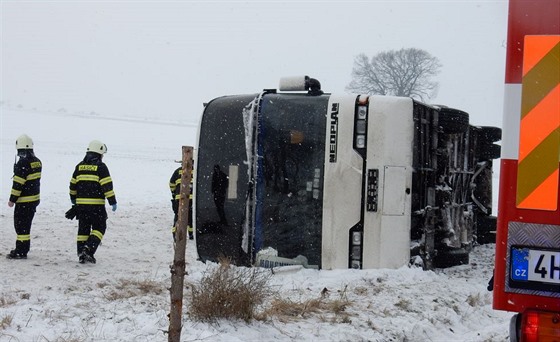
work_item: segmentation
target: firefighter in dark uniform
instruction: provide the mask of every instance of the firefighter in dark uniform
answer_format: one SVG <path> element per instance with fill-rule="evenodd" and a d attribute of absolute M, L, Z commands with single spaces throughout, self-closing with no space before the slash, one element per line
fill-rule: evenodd
<path fill-rule="evenodd" d="M 19 137 L 16 141 L 17 156 L 20 158 L 14 166 L 13 184 L 8 203 L 9 208 L 15 205 L 14 214 L 14 227 L 17 235 L 16 244 L 16 248 L 7 255 L 7 259 L 26 259 L 30 248 L 30 232 L 33 218 L 40 201 L 40 183 L 42 167 L 42 163 L 35 155 L 33 149 L 33 142 L 31 138 L 24 134 Z"/>
<path fill-rule="evenodd" d="M 170 179 L 169 183 L 169 187 L 171 191 L 172 197 L 172 207 L 174 214 L 174 218 L 173 222 L 172 231 L 174 242 L 175 240 L 176 226 L 178 219 L 178 214 L 180 195 L 181 181 L 182 171 L 182 167 L 178 167 L 173 173 Z M 193 175 L 191 170 L 190 192 L 189 197 L 189 205 L 188 222 L 187 229 L 190 240 L 194 239 L 192 220 L 193 183 Z"/>
<path fill-rule="evenodd" d="M 99 141 L 95 140 L 90 142 L 84 159 L 76 166 L 70 182 L 70 199 L 75 206 L 78 220 L 77 251 L 80 263 L 96 263 L 94 255 L 105 233 L 107 227 L 106 223 L 107 217 L 105 206 L 106 199 L 112 207 L 112 211 L 116 211 L 117 207 L 117 203 L 110 174 L 108 168 L 102 161 L 103 156 L 107 151 L 106 145 Z"/>

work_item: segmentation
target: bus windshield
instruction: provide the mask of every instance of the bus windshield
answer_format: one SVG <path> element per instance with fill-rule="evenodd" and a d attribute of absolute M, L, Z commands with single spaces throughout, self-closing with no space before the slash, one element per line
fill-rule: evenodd
<path fill-rule="evenodd" d="M 323 175 L 325 156 L 326 117 L 328 101 L 328 96 L 310 96 L 306 94 L 267 94 L 263 98 L 258 120 L 257 152 L 259 156 L 257 160 L 257 176 L 254 250 L 258 252 L 256 261 L 258 266 L 271 266 L 270 263 L 283 264 L 300 264 L 306 267 L 320 267 L 321 253 L 321 237 L 323 198 Z"/>

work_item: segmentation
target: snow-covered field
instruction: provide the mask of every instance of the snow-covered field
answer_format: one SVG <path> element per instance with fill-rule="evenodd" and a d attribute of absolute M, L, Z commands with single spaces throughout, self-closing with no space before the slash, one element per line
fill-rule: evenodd
<path fill-rule="evenodd" d="M 190 124 L 128 118 L 108 118 L 94 113 L 42 112 L 20 108 L 8 108 L 4 105 L 1 109 L 0 276 L 0 341 L 167 341 L 170 275 L 169 268 L 173 255 L 170 227 L 172 219 L 168 181 L 181 156 L 181 145 L 194 145 L 196 138 L 196 128 Z M 267 321 L 242 322 L 224 321 L 214 324 L 195 322 L 189 316 L 188 295 L 184 302 L 182 341 L 507 341 L 509 317 L 513 314 L 492 310 L 492 294 L 485 289 L 493 268 L 493 244 L 475 248 L 469 265 L 430 272 L 406 267 L 396 270 L 338 270 L 334 271 L 297 269 L 273 274 L 269 282 L 282 298 L 298 302 L 320 298 L 323 289 L 327 289 L 327 300 L 343 298 L 349 303 L 342 313 L 325 312 L 305 315 L 287 320 L 273 318 Z M 109 211 L 108 229 L 96 256 L 97 264 L 79 265 L 75 250 L 77 222 L 64 219 L 64 212 L 70 208 L 68 185 L 74 166 L 83 158 L 87 144 L 96 138 L 107 144 L 108 152 L 104 159 L 111 173 L 119 206 L 115 213 Z M 43 161 L 41 204 L 36 214 L 32 229 L 31 251 L 27 260 L 9 260 L 4 257 L 14 246 L 13 210 L 7 206 L 15 151 L 14 140 L 23 132 L 34 138 L 36 155 Z M 208 268 L 215 266 L 196 261 L 195 245 L 188 240 L 186 285 L 198 282 Z"/>

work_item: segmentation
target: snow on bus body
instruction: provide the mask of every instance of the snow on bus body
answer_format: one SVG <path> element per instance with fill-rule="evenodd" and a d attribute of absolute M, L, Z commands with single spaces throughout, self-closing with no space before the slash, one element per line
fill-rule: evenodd
<path fill-rule="evenodd" d="M 196 166 L 195 213 L 196 240 L 199 257 L 204 260 L 217 260 L 223 255 L 237 264 L 267 266 L 295 264 L 318 268 L 397 268 L 407 264 L 411 257 L 411 246 L 422 246 L 415 253 L 422 256 L 427 268 L 433 267 L 435 261 L 445 266 L 466 263 L 476 235 L 473 230 L 478 212 L 490 213 L 492 208 L 475 208 L 476 198 L 473 183 L 483 169 L 491 171 L 492 157 L 481 157 L 472 151 L 487 151 L 476 147 L 477 140 L 486 130 L 468 125 L 468 113 L 441 106 L 429 106 L 409 98 L 386 96 L 337 95 L 323 93 L 317 80 L 304 77 L 281 82 L 280 93 L 275 90 L 265 90 L 259 94 L 224 96 L 210 101 L 205 107 L 200 124 Z M 486 184 L 479 192 L 491 197 L 491 184 Z"/>

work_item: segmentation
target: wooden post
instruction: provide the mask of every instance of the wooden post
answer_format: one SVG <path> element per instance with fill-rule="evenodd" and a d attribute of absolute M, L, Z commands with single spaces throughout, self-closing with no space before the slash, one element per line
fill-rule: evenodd
<path fill-rule="evenodd" d="M 173 263 L 170 267 L 171 271 L 170 306 L 170 313 L 169 317 L 170 321 L 168 336 L 168 342 L 180 342 L 182 323 L 183 292 L 185 269 L 186 233 L 188 224 L 190 187 L 193 156 L 193 148 L 189 146 L 182 146 L 182 169 L 180 195 L 179 206 L 178 219 L 176 227 L 176 237 Z"/>

